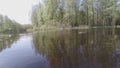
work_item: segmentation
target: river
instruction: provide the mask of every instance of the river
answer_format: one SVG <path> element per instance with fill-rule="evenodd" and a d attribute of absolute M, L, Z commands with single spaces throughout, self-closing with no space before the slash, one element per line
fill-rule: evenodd
<path fill-rule="evenodd" d="M 113 30 L 109 28 L 105 28 L 107 29 L 86 29 L 81 30 L 77 29 L 69 30 L 64 30 L 46 31 L 42 31 L 29 34 L 24 34 L 15 36 L 12 38 L 8 40 L 4 40 L 1 42 L 0 43 L 0 68 L 120 68 L 120 30 L 118 29 Z"/>

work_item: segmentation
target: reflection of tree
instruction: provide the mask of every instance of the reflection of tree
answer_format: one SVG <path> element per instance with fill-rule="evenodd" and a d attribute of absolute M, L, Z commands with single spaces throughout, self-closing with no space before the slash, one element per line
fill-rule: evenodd
<path fill-rule="evenodd" d="M 18 39 L 17 35 L 13 35 L 9 38 L 10 37 L 3 37 L 1 41 L 0 42 L 0 52 L 5 49 L 8 48 L 10 48 L 12 43 L 16 41 Z"/>
<path fill-rule="evenodd" d="M 115 68 L 115 62 L 116 62 L 113 56 L 113 55 L 115 51 L 115 40 L 113 40 L 114 36 L 111 30 L 109 29 L 104 29 L 104 31 L 101 29 L 92 29 L 88 30 L 67 30 L 59 31 L 45 32 L 37 33 L 33 35 L 33 41 L 35 45 L 36 51 L 44 55 L 47 55 L 48 60 L 50 63 L 51 68 Z M 80 32 L 82 33 L 79 33 Z"/>
<path fill-rule="evenodd" d="M 94 68 L 96 68 L 98 66 L 102 67 L 103 68 L 115 68 L 115 64 L 114 63 L 115 59 L 113 59 L 113 54 L 115 50 L 114 46 L 115 44 L 114 45 L 115 40 L 111 40 L 114 38 L 112 34 L 112 31 L 108 31 L 109 29 L 104 30 L 104 34 L 103 32 L 102 34 L 103 30 L 99 29 L 95 30 L 90 31 L 93 33 L 88 33 L 88 36 L 91 37 L 87 39 L 90 41 L 87 45 L 88 45 L 88 52 L 86 52 L 87 54 L 86 53 L 87 58 L 92 65 L 93 67 L 94 65 Z"/>

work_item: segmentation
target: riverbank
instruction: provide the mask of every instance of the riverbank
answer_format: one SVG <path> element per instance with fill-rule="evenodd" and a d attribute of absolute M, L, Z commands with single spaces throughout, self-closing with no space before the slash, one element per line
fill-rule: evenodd
<path fill-rule="evenodd" d="M 69 27 L 71 26 L 65 27 L 43 27 L 35 28 L 31 31 L 40 31 L 53 30 L 58 30 L 71 29 L 89 29 L 89 26 L 83 25 L 82 26 L 76 27 Z"/>
<path fill-rule="evenodd" d="M 113 26 L 92 26 L 92 27 L 85 25 L 80 25 L 82 26 L 74 27 L 67 26 L 65 27 L 48 27 L 50 26 L 46 27 L 48 26 L 44 27 L 46 26 L 37 28 L 31 29 L 26 29 L 28 30 L 24 33 L 30 33 L 36 31 L 49 31 L 60 30 L 64 30 L 77 29 L 86 30 L 92 28 L 92 29 L 105 28 L 113 28 Z M 0 36 L 0 40 L 1 38 L 2 37 L 11 37 L 11 34 L 7 34 L 1 33 Z M 120 28 L 120 26 L 115 26 L 115 28 Z M 19 32 L 18 34 L 20 34 Z"/>
<path fill-rule="evenodd" d="M 3 39 L 7 39 L 6 40 L 11 38 L 13 36 L 10 34 L 0 34 L 0 41 L 2 41 Z"/>
<path fill-rule="evenodd" d="M 33 32 L 36 31 L 47 31 L 51 30 L 49 31 L 54 30 L 60 30 L 73 29 L 79 29 L 83 30 L 86 29 L 84 30 L 92 28 L 93 29 L 106 28 L 112 28 L 114 27 L 112 26 L 92 26 L 92 27 L 85 25 L 80 25 L 82 26 L 74 27 L 41 27 L 30 30 Z M 120 26 L 115 26 L 114 28 L 120 28 Z M 30 31 L 29 30 L 29 32 L 30 32 Z"/>

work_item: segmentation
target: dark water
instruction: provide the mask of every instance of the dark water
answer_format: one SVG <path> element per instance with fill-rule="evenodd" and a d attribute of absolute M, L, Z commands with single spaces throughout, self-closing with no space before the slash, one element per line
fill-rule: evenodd
<path fill-rule="evenodd" d="M 118 29 L 112 30 L 114 29 L 90 29 L 88 30 L 63 30 L 55 31 L 37 32 L 32 34 L 28 34 L 16 36 L 13 36 L 13 38 L 6 40 L 0 41 L 0 68 L 120 68 L 120 30 Z"/>

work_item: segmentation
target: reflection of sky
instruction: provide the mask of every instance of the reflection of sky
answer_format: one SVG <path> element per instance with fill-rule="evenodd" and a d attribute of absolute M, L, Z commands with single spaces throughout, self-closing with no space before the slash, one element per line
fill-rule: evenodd
<path fill-rule="evenodd" d="M 44 68 L 49 68 L 49 63 L 47 62 L 46 57 L 43 56 L 35 53 L 35 50 L 33 49 L 33 45 L 31 37 L 22 36 L 17 42 L 12 44 L 11 48 L 9 48 L 5 50 L 3 50 L 0 54 L 0 68 L 41 68 L 39 67 Z"/>
<path fill-rule="evenodd" d="M 30 14 L 32 6 L 39 3 L 39 0 L 0 0 L 0 14 L 5 15 L 6 15 L 12 19 L 13 19 L 18 22 L 24 24 L 30 23 Z"/>

